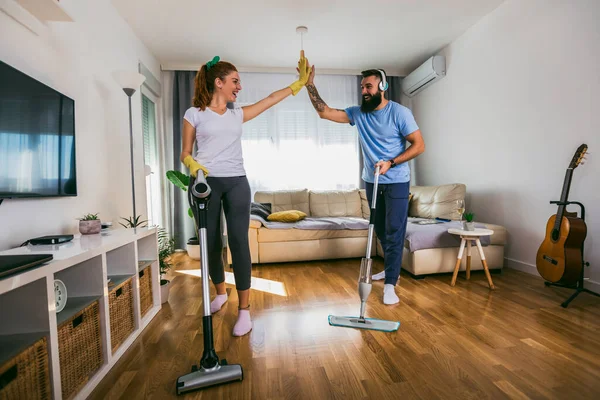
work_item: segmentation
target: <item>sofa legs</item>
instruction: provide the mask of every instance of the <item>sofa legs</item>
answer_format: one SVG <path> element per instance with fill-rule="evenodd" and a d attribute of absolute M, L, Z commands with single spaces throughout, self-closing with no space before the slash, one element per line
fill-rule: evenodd
<path fill-rule="evenodd" d="M 416 280 L 420 280 L 425 279 L 425 277 L 428 275 L 415 275 L 408 271 L 404 269 L 402 269 L 402 272 L 407 273 L 412 278 Z"/>

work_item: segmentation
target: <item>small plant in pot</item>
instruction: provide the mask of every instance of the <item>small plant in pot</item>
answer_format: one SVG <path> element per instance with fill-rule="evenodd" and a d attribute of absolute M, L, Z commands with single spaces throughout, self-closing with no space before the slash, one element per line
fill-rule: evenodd
<path fill-rule="evenodd" d="M 96 234 L 100 233 L 102 227 L 101 225 L 101 221 L 98 217 L 98 213 L 94 214 L 89 213 L 85 215 L 81 218 L 79 218 L 79 230 L 82 235 Z"/>
<path fill-rule="evenodd" d="M 118 223 L 122 226 L 126 228 L 146 227 L 146 225 L 141 226 L 148 221 L 146 220 L 141 220 L 142 215 L 139 215 L 134 218 L 135 217 L 131 217 L 127 218 L 121 217 L 125 222 L 125 224 L 120 222 Z"/>
<path fill-rule="evenodd" d="M 474 214 L 472 213 L 465 213 L 464 216 L 465 221 L 463 221 L 463 229 L 467 231 L 474 231 L 475 229 L 475 223 L 473 222 Z"/>
<path fill-rule="evenodd" d="M 187 192 L 190 180 L 190 176 L 183 173 L 179 171 L 171 170 L 166 172 L 166 176 L 171 183 L 185 192 Z M 187 240 L 186 249 L 189 257 L 195 260 L 200 260 L 200 249 L 198 237 L 195 236 Z M 188 208 L 188 214 L 193 221 L 195 226 L 195 222 L 191 208 Z M 196 227 L 195 232 L 199 231 Z"/>
<path fill-rule="evenodd" d="M 158 241 L 159 263 L 160 276 L 161 294 L 161 303 L 164 303 L 168 301 L 170 286 L 170 281 L 166 279 L 163 279 L 163 275 L 167 273 L 172 267 L 171 256 L 175 250 L 175 243 L 174 239 L 170 237 L 167 231 L 163 228 L 158 228 Z"/>

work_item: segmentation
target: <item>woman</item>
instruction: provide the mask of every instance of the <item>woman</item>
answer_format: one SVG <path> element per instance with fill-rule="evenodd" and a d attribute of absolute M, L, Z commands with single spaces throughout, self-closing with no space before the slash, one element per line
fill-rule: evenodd
<path fill-rule="evenodd" d="M 251 193 L 243 164 L 241 139 L 242 133 L 242 124 L 254 118 L 292 94 L 296 95 L 307 82 L 310 70 L 307 60 L 302 51 L 298 65 L 299 79 L 287 87 L 272 93 L 267 97 L 254 104 L 239 108 L 227 109 L 227 103 L 235 101 L 239 92 L 242 88 L 239 75 L 235 66 L 216 57 L 211 61 L 201 67 L 196 76 L 193 106 L 187 110 L 184 116 L 181 161 L 189 168 L 191 175 L 195 177 L 199 169 L 204 173 L 212 191 L 207 211 L 207 235 L 210 277 L 216 289 L 217 296 L 211 303 L 211 313 L 218 312 L 227 300 L 224 272 L 222 261 L 221 220 L 221 201 L 225 215 L 228 231 L 228 238 L 239 301 L 237 321 L 233 329 L 233 336 L 242 336 L 251 331 L 252 325 L 249 310 L 249 292 L 251 280 L 251 259 L 248 238 L 251 198 Z M 197 140 L 197 153 L 192 157 L 194 140 Z"/>

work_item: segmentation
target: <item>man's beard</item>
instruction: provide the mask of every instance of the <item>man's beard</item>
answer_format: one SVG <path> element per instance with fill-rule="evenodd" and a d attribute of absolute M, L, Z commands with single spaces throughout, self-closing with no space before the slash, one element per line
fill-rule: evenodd
<path fill-rule="evenodd" d="M 373 95 L 367 100 L 363 94 L 363 100 L 361 106 L 361 111 L 367 113 L 374 111 L 381 103 L 382 101 L 382 97 L 381 92 L 377 92 L 377 93 Z"/>

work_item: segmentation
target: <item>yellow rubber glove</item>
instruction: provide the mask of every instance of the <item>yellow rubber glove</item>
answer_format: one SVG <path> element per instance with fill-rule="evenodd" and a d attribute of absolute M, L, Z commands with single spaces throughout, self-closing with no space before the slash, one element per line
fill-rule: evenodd
<path fill-rule="evenodd" d="M 195 178 L 197 177 L 197 172 L 198 170 L 202 170 L 204 174 L 205 177 L 207 177 L 209 173 L 209 172 L 205 167 L 200 164 L 190 155 L 189 155 L 184 158 L 183 162 L 190 171 L 191 176 Z"/>
<path fill-rule="evenodd" d="M 293 83 L 289 86 L 291 89 L 294 96 L 305 86 L 308 80 L 310 73 L 310 68 L 308 64 L 308 60 L 304 57 L 304 51 L 301 51 L 300 56 L 298 63 L 299 79 Z"/>

